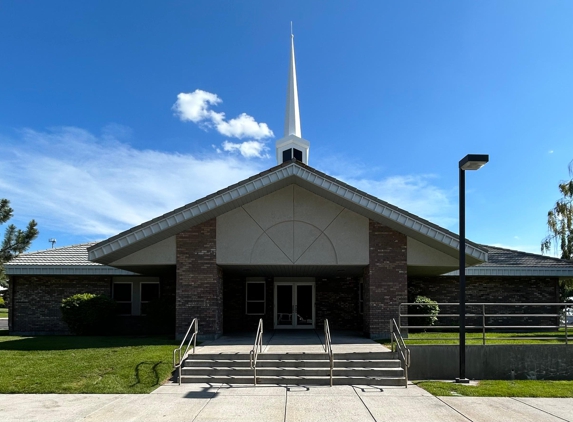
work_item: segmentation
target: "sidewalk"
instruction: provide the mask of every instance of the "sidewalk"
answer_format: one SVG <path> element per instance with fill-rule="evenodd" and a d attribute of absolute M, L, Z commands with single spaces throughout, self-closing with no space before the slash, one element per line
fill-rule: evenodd
<path fill-rule="evenodd" d="M 0 395 L 0 413 L 3 421 L 50 422 L 68 422 L 83 421 L 102 422 L 129 421 L 146 422 L 169 421 L 265 422 L 306 421 L 334 422 L 341 421 L 419 421 L 428 422 L 473 421 L 477 422 L 496 421 L 542 422 L 547 421 L 573 421 L 573 399 L 499 398 L 435 397 L 415 386 L 389 388 L 338 386 L 333 387 L 313 386 L 266 386 L 189 384 L 185 385 L 167 384 L 147 395 Z"/>

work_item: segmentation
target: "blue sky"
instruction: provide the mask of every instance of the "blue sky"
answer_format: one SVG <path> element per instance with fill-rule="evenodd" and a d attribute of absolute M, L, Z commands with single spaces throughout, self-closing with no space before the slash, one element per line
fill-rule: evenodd
<path fill-rule="evenodd" d="M 489 153 L 491 161 L 480 171 L 467 173 L 467 237 L 476 242 L 536 252 L 546 232 L 546 214 L 558 197 L 557 183 L 568 177 L 567 166 L 573 156 L 573 1 L 363 1 L 359 2 L 315 1 L 264 2 L 260 1 L 55 1 L 45 2 L 4 1 L 0 6 L 0 197 L 9 197 L 16 214 L 12 221 L 23 227 L 30 218 L 37 219 L 41 233 L 31 250 L 49 248 L 48 238 L 56 238 L 58 246 L 103 239 L 276 165 L 273 142 L 282 136 L 289 54 L 290 20 L 294 25 L 302 135 L 311 142 L 309 165 L 458 233 L 458 161 L 468 153 Z M 187 114 L 176 111 L 178 98 L 187 98 Z"/>

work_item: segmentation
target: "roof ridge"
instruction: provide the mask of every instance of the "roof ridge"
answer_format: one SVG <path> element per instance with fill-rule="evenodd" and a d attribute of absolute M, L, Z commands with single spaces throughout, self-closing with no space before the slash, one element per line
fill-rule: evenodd
<path fill-rule="evenodd" d="M 548 259 L 561 262 L 568 262 L 573 264 L 573 260 L 571 260 L 555 257 L 547 256 L 542 254 L 538 254 L 530 252 L 522 251 L 514 249 L 488 245 L 484 244 L 479 244 L 482 246 L 489 248 L 501 250 L 511 252 L 517 253 L 525 255 L 534 256 L 534 257 Z"/>

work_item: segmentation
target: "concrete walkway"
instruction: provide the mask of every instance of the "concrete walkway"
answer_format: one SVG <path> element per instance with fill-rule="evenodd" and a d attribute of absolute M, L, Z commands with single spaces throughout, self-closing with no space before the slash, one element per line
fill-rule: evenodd
<path fill-rule="evenodd" d="M 168 384 L 147 395 L 0 395 L 0 413 L 2 421 L 46 422 L 50 421 L 65 422 L 87 421 L 98 422 L 147 422 L 168 421 L 265 422 L 306 421 L 310 422 L 387 421 L 395 422 L 406 421 L 440 422 L 461 421 L 517 421 L 521 422 L 573 421 L 573 399 L 500 398 L 434 397 L 412 384 L 408 388 L 394 387 L 389 388 L 337 386 L 333 387 L 277 386 L 182 385 Z"/>

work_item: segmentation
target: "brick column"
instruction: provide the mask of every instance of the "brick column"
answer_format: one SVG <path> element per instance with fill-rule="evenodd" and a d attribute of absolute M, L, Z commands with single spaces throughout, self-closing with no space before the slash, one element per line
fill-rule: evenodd
<path fill-rule="evenodd" d="M 222 333 L 223 321 L 223 304 L 222 271 L 216 264 L 216 219 L 212 219 L 178 234 L 176 238 L 177 258 L 176 305 L 176 338 L 183 338 L 193 318 L 199 318 L 199 337 L 203 339 L 211 339 L 219 337 Z"/>
<path fill-rule="evenodd" d="M 369 225 L 369 264 L 364 271 L 364 321 L 364 331 L 370 338 L 389 338 L 389 323 L 391 318 L 397 318 L 399 304 L 407 301 L 407 240 L 406 236 L 374 221 L 370 220 Z"/>

